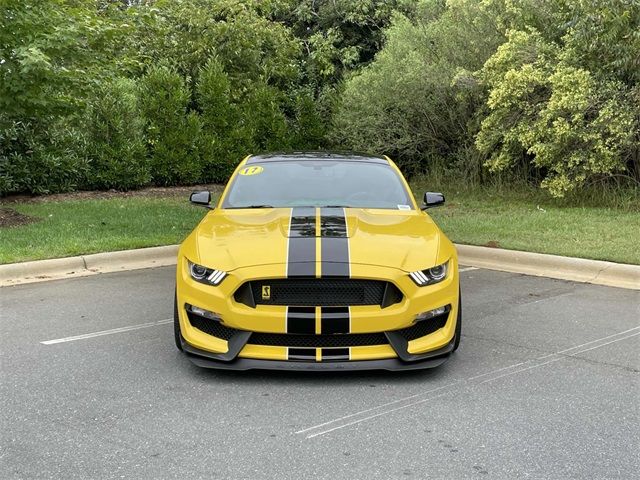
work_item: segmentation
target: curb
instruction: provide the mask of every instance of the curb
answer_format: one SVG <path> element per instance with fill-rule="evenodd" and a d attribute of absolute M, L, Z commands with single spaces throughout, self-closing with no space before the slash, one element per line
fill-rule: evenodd
<path fill-rule="evenodd" d="M 175 265 L 178 249 L 178 245 L 173 245 L 93 254 L 73 257 L 0 265 L 0 287 L 5 286 L 93 275 L 103 273 Z"/>
<path fill-rule="evenodd" d="M 635 290 L 640 290 L 640 266 L 544 254 L 466 245 L 456 245 L 460 264 L 474 267 L 602 285 Z M 175 265 L 178 249 L 177 245 L 164 246 L 103 253 L 56 259 L 0 265 L 0 287 L 113 272 Z"/>
<path fill-rule="evenodd" d="M 475 267 L 538 276 L 637 290 L 640 290 L 640 266 L 570 257 L 500 249 L 466 245 L 456 245 L 460 263 Z"/>

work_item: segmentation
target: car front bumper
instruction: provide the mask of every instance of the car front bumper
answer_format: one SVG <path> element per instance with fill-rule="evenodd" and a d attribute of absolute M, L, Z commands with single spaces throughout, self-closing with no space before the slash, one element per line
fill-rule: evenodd
<path fill-rule="evenodd" d="M 246 282 L 262 278 L 282 278 L 282 273 L 277 265 L 243 268 L 230 272 L 221 285 L 216 287 L 198 283 L 191 279 L 187 270 L 185 257 L 179 255 L 177 271 L 177 306 L 183 349 L 196 364 L 207 367 L 244 370 L 254 368 L 296 370 L 353 370 L 377 369 L 396 370 L 434 367 L 442 363 L 452 351 L 459 308 L 459 284 L 456 258 L 452 258 L 450 274 L 441 283 L 424 287 L 417 287 L 406 273 L 396 269 L 372 266 L 369 271 L 360 270 L 363 274 L 358 277 L 392 282 L 403 294 L 402 301 L 387 307 L 373 305 L 349 306 L 349 330 L 344 334 L 324 335 L 324 331 L 298 336 L 287 329 L 287 306 L 262 305 L 252 308 L 235 300 L 234 293 Z M 220 321 L 207 325 L 202 317 L 195 318 L 185 310 L 187 304 L 214 312 Z M 415 323 L 417 314 L 448 305 L 449 311 L 440 317 Z M 299 344 L 303 338 L 310 339 L 311 344 Z M 358 341 L 352 344 L 347 342 L 358 336 Z M 427 322 L 438 322 L 430 326 Z"/>

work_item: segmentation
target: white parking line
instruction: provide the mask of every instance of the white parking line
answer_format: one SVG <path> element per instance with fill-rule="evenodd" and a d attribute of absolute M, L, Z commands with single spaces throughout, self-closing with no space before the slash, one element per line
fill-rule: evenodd
<path fill-rule="evenodd" d="M 392 405 L 417 397 L 422 396 L 428 393 L 450 388 L 461 382 L 457 381 L 450 384 L 445 385 L 437 388 L 416 394 L 370 408 L 348 415 L 311 427 L 301 430 L 294 432 L 297 434 L 303 433 L 331 424 L 368 412 Z"/>
<path fill-rule="evenodd" d="M 166 319 L 158 321 L 135 325 L 107 330 L 79 335 L 39 342 L 44 345 L 49 345 L 74 341 L 92 338 L 100 336 L 108 335 L 136 330 L 169 323 L 173 321 L 173 319 Z"/>
<path fill-rule="evenodd" d="M 400 406 L 392 409 L 380 412 L 376 414 L 361 418 L 345 424 L 339 425 L 335 427 L 315 433 L 308 435 L 305 439 L 310 439 L 319 436 L 353 425 L 369 420 L 404 409 L 415 406 L 445 395 L 450 392 L 444 392 L 439 394 L 416 401 L 409 404 Z"/>
<path fill-rule="evenodd" d="M 494 370 L 462 380 L 456 381 L 438 388 L 429 390 L 357 412 L 295 432 L 297 434 L 307 433 L 306 440 L 319 436 L 401 410 L 418 405 L 450 393 L 450 389 L 456 386 L 464 386 L 465 384 L 480 385 L 546 365 L 570 357 L 574 357 L 579 354 L 640 335 L 640 327 L 636 327 L 607 336 L 547 355 Z M 472 380 L 491 375 L 537 361 L 539 363 L 515 370 L 477 382 L 472 382 Z M 340 423 L 347 419 L 356 417 L 376 410 L 383 410 L 376 413 L 355 419 L 346 423 Z M 409 403 L 392 408 L 384 408 L 392 405 L 407 401 L 414 400 Z M 439 390 L 446 390 L 435 395 L 424 396 Z M 539 361 L 550 357 L 556 357 L 543 362 Z"/>

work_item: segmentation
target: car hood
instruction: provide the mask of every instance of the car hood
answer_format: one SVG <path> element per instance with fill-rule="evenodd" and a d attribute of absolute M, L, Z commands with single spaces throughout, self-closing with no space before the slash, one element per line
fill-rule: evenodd
<path fill-rule="evenodd" d="M 271 208 L 267 209 L 217 210 L 209 212 L 193 233 L 200 262 L 206 266 L 227 271 L 250 266 L 287 263 L 289 242 L 292 235 L 290 227 L 292 215 L 292 208 Z M 396 268 L 409 272 L 435 264 L 441 232 L 428 215 L 420 211 L 403 211 L 383 209 L 365 209 L 348 208 L 339 210 L 346 220 L 342 236 L 348 239 L 348 261 L 353 264 L 365 264 Z M 309 217 L 309 227 L 304 236 L 325 238 L 318 227 L 322 219 L 321 209 L 308 209 L 316 218 Z"/>

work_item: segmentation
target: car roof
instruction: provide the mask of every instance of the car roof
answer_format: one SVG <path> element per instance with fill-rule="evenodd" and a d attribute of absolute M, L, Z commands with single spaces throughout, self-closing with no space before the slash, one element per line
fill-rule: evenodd
<path fill-rule="evenodd" d="M 389 165 L 388 159 L 383 156 L 347 151 L 301 151 L 299 152 L 278 152 L 253 155 L 248 158 L 246 164 L 262 163 L 267 162 L 299 161 L 312 160 L 326 160 L 352 162 L 357 162 L 376 163 Z"/>

